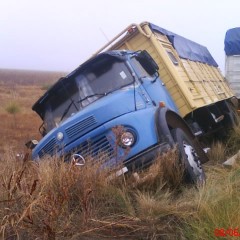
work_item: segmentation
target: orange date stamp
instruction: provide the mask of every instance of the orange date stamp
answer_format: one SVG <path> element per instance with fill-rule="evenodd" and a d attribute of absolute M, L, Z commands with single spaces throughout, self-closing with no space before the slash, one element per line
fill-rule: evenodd
<path fill-rule="evenodd" d="M 217 237 L 229 237 L 227 236 L 236 237 L 240 237 L 240 232 L 238 227 L 236 228 L 230 228 L 230 227 L 226 229 L 222 228 L 216 228 L 214 231 L 214 235 Z"/>

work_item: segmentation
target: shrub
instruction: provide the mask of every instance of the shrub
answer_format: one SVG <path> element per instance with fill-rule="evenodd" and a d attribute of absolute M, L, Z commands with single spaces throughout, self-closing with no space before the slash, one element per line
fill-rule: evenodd
<path fill-rule="evenodd" d="M 8 104 L 5 109 L 9 114 L 13 115 L 14 121 L 14 127 L 18 126 L 17 125 L 16 114 L 20 112 L 20 107 L 16 102 L 12 102 Z"/>
<path fill-rule="evenodd" d="M 7 105 L 5 109 L 9 114 L 13 114 L 14 115 L 20 112 L 20 106 L 15 102 L 11 102 L 11 103 Z"/>

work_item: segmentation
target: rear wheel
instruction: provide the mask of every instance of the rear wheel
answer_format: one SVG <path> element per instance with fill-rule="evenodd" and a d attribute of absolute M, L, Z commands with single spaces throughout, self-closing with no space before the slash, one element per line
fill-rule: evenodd
<path fill-rule="evenodd" d="M 185 177 L 187 182 L 196 183 L 201 184 L 205 182 L 205 174 L 199 157 L 200 156 L 196 153 L 204 150 L 200 149 L 198 145 L 194 143 L 193 139 L 190 138 L 182 129 L 178 128 L 172 130 L 172 135 L 174 140 L 177 145 L 179 152 L 179 156 L 181 160 L 181 162 L 184 166 L 185 172 Z"/>

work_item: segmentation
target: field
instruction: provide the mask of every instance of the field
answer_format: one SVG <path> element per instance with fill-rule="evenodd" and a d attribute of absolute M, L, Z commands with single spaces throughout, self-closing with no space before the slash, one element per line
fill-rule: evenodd
<path fill-rule="evenodd" d="M 13 149 L 20 153 L 24 152 L 26 142 L 31 139 L 39 139 L 38 129 L 41 123 L 40 119 L 36 113 L 32 111 L 31 107 L 53 82 L 57 81 L 62 76 L 66 75 L 65 73 L 49 72 L 42 72 L 18 70 L 14 70 L 0 69 L 0 115 L 1 121 L 0 126 L 0 154 L 3 153 L 4 149 Z"/>
<path fill-rule="evenodd" d="M 0 74 L 0 127 L 0 239 L 40 240 L 81 239 L 160 239 L 165 240 L 174 239 L 178 240 L 235 239 L 240 236 L 240 194 L 240 168 L 238 162 L 231 168 L 225 168 L 221 164 L 229 154 L 238 151 L 240 144 L 240 128 L 236 127 L 227 141 L 223 143 L 217 141 L 213 142 L 209 155 L 210 161 L 204 166 L 207 176 L 206 184 L 199 186 L 184 183 L 182 179 L 183 173 L 176 162 L 176 153 L 173 151 L 156 159 L 156 163 L 149 169 L 141 173 L 129 176 L 122 176 L 116 179 L 108 180 L 111 173 L 102 171 L 101 174 L 96 174 L 95 169 L 87 165 L 83 168 L 62 162 L 61 159 L 47 159 L 39 163 L 32 162 L 27 155 L 23 160 L 16 157 L 17 153 L 26 153 L 25 142 L 31 139 L 39 139 L 41 135 L 37 132 L 41 122 L 37 115 L 30 109 L 36 100 L 56 81 L 66 73 L 22 71 L 1 69 Z"/>

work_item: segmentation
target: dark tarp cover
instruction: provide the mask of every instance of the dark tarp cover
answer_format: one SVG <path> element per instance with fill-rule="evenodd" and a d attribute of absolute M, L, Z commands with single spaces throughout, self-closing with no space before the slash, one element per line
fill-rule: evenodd
<path fill-rule="evenodd" d="M 170 41 L 180 57 L 180 58 L 187 59 L 197 62 L 205 63 L 212 66 L 217 67 L 219 66 L 211 55 L 207 48 L 197 43 L 183 37 L 167 30 L 150 23 L 149 25 L 152 30 L 153 31 L 158 32 L 167 36 L 169 40 Z"/>
<path fill-rule="evenodd" d="M 227 56 L 236 55 L 240 55 L 240 27 L 236 28 L 230 29 L 226 32 L 224 44 L 225 45 L 224 49 Z"/>

